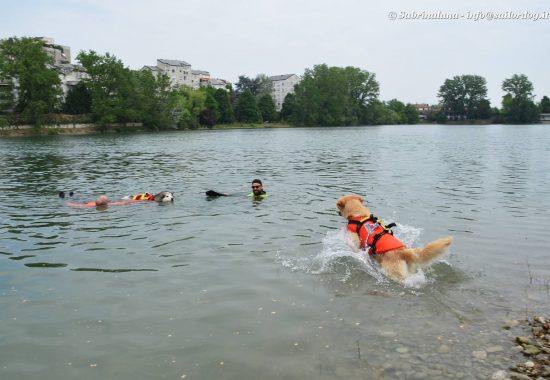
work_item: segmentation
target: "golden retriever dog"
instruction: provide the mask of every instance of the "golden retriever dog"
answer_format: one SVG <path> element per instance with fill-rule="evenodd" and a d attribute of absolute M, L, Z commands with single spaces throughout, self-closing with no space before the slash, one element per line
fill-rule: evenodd
<path fill-rule="evenodd" d="M 347 195 L 339 198 L 336 203 L 339 214 L 348 220 L 347 230 L 356 248 L 360 248 L 368 251 L 380 265 L 384 271 L 392 280 L 402 283 L 412 274 L 416 273 L 417 267 L 428 266 L 448 250 L 453 240 L 451 236 L 445 237 L 431 242 L 420 248 L 406 248 L 404 244 L 394 237 L 391 231 L 392 224 L 387 226 L 372 214 L 370 210 L 364 206 L 364 199 L 358 195 Z"/>

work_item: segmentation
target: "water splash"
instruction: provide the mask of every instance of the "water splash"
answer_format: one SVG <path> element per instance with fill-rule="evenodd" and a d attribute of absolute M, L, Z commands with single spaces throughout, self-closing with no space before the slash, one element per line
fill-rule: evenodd
<path fill-rule="evenodd" d="M 294 271 L 300 271 L 313 274 L 334 274 L 343 282 L 347 282 L 353 274 L 360 271 L 373 278 L 379 283 L 388 284 L 390 281 L 378 263 L 362 251 L 354 248 L 351 239 L 347 233 L 346 227 L 338 230 L 328 231 L 322 241 L 323 247 L 318 254 L 305 257 L 285 257 L 279 252 L 277 256 L 283 266 Z M 406 225 L 398 225 L 395 229 L 395 236 L 409 246 L 413 246 L 421 234 L 422 229 Z M 403 285 L 407 288 L 418 289 L 433 281 L 426 276 L 426 271 L 419 269 L 416 273 L 410 276 Z"/>
<path fill-rule="evenodd" d="M 412 226 L 400 224 L 395 227 L 394 232 L 396 237 L 400 240 L 408 247 L 413 247 L 419 245 L 418 241 L 423 229 Z M 409 276 L 405 281 L 403 285 L 407 288 L 419 289 L 423 287 L 427 284 L 432 282 L 427 278 L 424 269 L 419 268 L 416 273 Z"/>
<path fill-rule="evenodd" d="M 340 281 L 345 282 L 357 271 L 361 271 L 381 282 L 387 282 L 386 278 L 376 263 L 366 255 L 363 251 L 354 249 L 349 237 L 344 228 L 339 230 L 328 231 L 322 241 L 323 246 L 321 250 L 318 254 L 305 257 L 284 257 L 279 253 L 278 257 L 282 265 L 294 271 L 300 271 L 313 274 L 335 274 Z"/>

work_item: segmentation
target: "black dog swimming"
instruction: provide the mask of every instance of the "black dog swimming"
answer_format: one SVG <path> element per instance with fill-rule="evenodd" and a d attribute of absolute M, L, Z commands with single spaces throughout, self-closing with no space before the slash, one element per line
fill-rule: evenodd
<path fill-rule="evenodd" d="M 60 191 L 59 190 L 58 195 L 61 198 L 65 198 L 66 196 L 65 192 L 64 191 Z M 68 195 L 69 197 L 73 197 L 74 193 L 73 191 L 70 191 Z"/>

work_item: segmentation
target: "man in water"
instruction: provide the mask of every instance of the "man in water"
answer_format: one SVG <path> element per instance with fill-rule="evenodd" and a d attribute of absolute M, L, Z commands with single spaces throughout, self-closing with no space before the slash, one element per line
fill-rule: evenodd
<path fill-rule="evenodd" d="M 110 202 L 107 196 L 106 195 L 102 195 L 98 197 L 95 202 L 97 208 L 106 208 Z"/>
<path fill-rule="evenodd" d="M 264 198 L 268 196 L 264 190 L 263 189 L 263 185 L 261 180 L 259 179 L 254 179 L 252 182 L 252 192 L 247 196 L 252 197 L 256 198 L 254 199 L 259 199 Z"/>
<path fill-rule="evenodd" d="M 264 190 L 263 189 L 263 185 L 261 180 L 259 179 L 254 179 L 252 182 L 252 192 L 248 194 L 248 197 L 250 197 L 254 199 L 260 199 L 264 198 L 268 196 Z M 227 196 L 230 194 L 225 193 L 221 193 L 217 191 L 211 190 L 209 190 L 205 192 L 205 193 L 207 197 L 212 198 L 222 196 Z"/>

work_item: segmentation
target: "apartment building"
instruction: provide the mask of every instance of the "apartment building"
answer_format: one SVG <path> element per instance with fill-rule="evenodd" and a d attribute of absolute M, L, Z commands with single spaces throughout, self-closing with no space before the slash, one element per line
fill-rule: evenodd
<path fill-rule="evenodd" d="M 168 76 L 172 85 L 177 86 L 185 85 L 186 86 L 192 87 L 193 80 L 191 71 L 191 64 L 184 61 L 167 59 L 157 59 L 157 63 L 158 73 L 162 73 Z M 150 66 L 146 66 L 146 68 Z"/>
<path fill-rule="evenodd" d="M 212 78 L 209 72 L 204 70 L 193 70 L 190 64 L 184 61 L 165 59 L 157 59 L 157 66 L 143 66 L 142 70 L 148 70 L 154 75 L 164 74 L 168 76 L 172 85 L 175 86 L 187 86 L 195 89 L 200 87 L 211 86 L 215 88 L 221 88 L 226 89 L 230 82 L 223 79 L 216 78 Z"/>
<path fill-rule="evenodd" d="M 299 83 L 300 79 L 296 74 L 287 74 L 285 75 L 281 75 L 273 76 L 269 77 L 273 84 L 272 95 L 277 111 L 281 111 L 286 95 L 294 92 L 294 86 Z"/>
<path fill-rule="evenodd" d="M 63 98 L 65 98 L 69 91 L 73 88 L 84 79 L 87 75 L 85 70 L 83 66 L 75 64 L 65 63 L 60 63 L 52 65 L 53 69 L 57 72 L 60 78 L 61 82 L 61 86 L 63 93 Z"/>
<path fill-rule="evenodd" d="M 43 48 L 54 60 L 54 64 L 71 64 L 71 52 L 70 47 L 57 44 L 55 44 L 54 39 L 49 37 L 39 37 L 43 42 Z"/>

